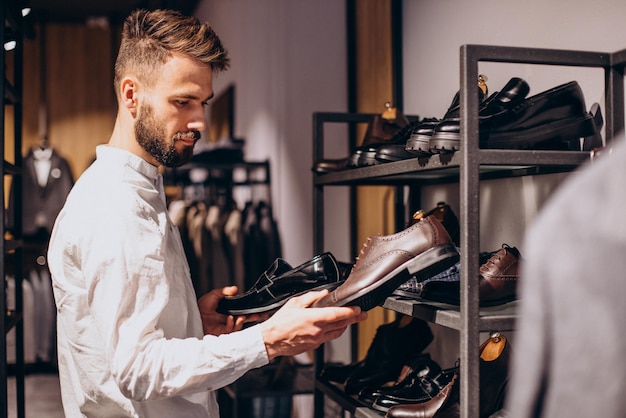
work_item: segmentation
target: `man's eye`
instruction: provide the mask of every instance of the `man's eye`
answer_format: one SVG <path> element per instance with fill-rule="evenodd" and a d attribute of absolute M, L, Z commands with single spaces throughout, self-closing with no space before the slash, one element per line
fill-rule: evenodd
<path fill-rule="evenodd" d="M 177 104 L 180 106 L 184 106 L 188 104 L 188 101 L 178 100 L 177 99 Z"/>

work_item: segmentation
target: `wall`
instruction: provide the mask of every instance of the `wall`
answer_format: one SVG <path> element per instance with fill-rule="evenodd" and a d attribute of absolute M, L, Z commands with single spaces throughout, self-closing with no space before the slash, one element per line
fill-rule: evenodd
<path fill-rule="evenodd" d="M 214 89 L 217 94 L 231 83 L 235 85 L 235 136 L 245 138 L 245 155 L 247 160 L 270 159 L 272 174 L 272 201 L 283 244 L 283 257 L 294 265 L 312 257 L 312 114 L 316 111 L 345 111 L 347 107 L 346 66 L 345 2 L 332 0 L 233 0 L 228 2 L 203 0 L 195 11 L 198 17 L 211 23 L 231 55 L 231 69 L 218 75 L 214 82 Z M 326 198 L 330 226 L 327 233 L 327 250 L 344 259 L 349 256 L 347 225 L 347 194 L 339 192 Z M 328 155 L 340 156 L 348 151 L 346 135 L 331 127 L 328 134 L 332 139 L 326 145 Z"/>

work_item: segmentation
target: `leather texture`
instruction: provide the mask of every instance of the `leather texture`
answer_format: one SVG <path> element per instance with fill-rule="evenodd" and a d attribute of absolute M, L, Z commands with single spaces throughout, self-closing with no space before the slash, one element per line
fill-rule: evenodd
<path fill-rule="evenodd" d="M 345 384 L 345 392 L 355 396 L 365 387 L 374 387 L 397 380 L 402 368 L 409 358 L 421 353 L 433 340 L 433 334 L 428 324 L 423 320 L 413 318 L 407 325 L 403 325 L 400 318 L 393 322 L 379 326 L 361 367 L 357 367 L 347 378 Z"/>
<path fill-rule="evenodd" d="M 315 302 L 313 307 L 338 306 L 360 306 L 362 310 L 366 311 L 383 302 L 402 283 L 414 276 L 423 280 L 444 270 L 455 263 L 459 257 L 457 250 L 448 233 L 441 223 L 432 215 L 402 231 L 388 236 L 374 236 L 367 239 L 347 279 L 339 286 L 327 295 Z"/>
<path fill-rule="evenodd" d="M 348 167 L 356 167 L 360 166 L 360 161 L 362 153 L 370 147 L 375 145 L 377 147 L 381 144 L 390 141 L 395 138 L 397 134 L 410 124 L 409 120 L 399 111 L 396 111 L 396 117 L 393 119 L 387 119 L 379 115 L 374 115 L 367 128 L 362 144 L 354 149 L 348 158 Z"/>
<path fill-rule="evenodd" d="M 516 291 L 519 279 L 519 269 L 522 258 L 517 248 L 503 244 L 502 248 L 496 252 L 485 262 L 480 266 L 478 282 L 480 306 L 494 306 L 513 301 L 516 297 Z M 429 281 L 422 289 L 421 296 L 426 299 L 459 305 L 460 295 L 460 281 Z"/>
<path fill-rule="evenodd" d="M 411 404 L 403 404 L 394 406 L 388 409 L 385 417 L 390 418 L 433 418 L 439 410 L 444 410 L 455 403 L 459 401 L 459 394 L 458 371 L 455 371 L 451 380 L 440 392 L 427 402 Z"/>
<path fill-rule="evenodd" d="M 403 405 L 427 402 L 441 392 L 444 388 L 451 380 L 455 373 L 456 369 L 451 369 L 443 371 L 436 363 L 432 362 L 424 364 L 422 368 L 409 375 L 406 379 L 395 387 L 391 388 L 382 388 L 372 405 L 374 409 L 384 412 L 396 405 Z"/>
<path fill-rule="evenodd" d="M 496 97 L 479 110 L 479 147 L 495 149 L 531 149 L 580 150 L 580 142 L 579 138 L 596 135 L 596 127 L 592 115 L 586 111 L 584 97 L 581 89 L 576 80 L 553 88 L 523 100 L 518 100 L 525 90 L 519 89 L 517 98 L 505 97 L 503 101 Z M 452 152 L 460 149 L 460 121 L 452 119 L 442 120 L 431 137 L 430 148 L 432 152 Z"/>
<path fill-rule="evenodd" d="M 430 156 L 432 153 L 430 149 L 430 140 L 436 127 L 441 121 L 440 119 L 432 118 L 430 119 L 425 119 L 423 123 L 414 129 L 406 143 L 405 146 L 406 151 L 423 157 Z M 457 92 L 442 119 L 458 119 L 460 114 L 460 92 Z M 487 98 L 485 92 L 479 87 L 477 87 L 477 94 L 479 102 L 482 105 Z"/>
<path fill-rule="evenodd" d="M 280 307 L 290 298 L 312 290 L 332 289 L 341 283 L 341 274 L 334 256 L 327 252 L 317 256 L 295 268 L 293 268 L 283 260 L 279 258 L 262 274 L 252 288 L 240 295 L 223 297 L 220 301 L 217 308 L 217 312 L 232 315 L 245 315 L 268 312 Z"/>

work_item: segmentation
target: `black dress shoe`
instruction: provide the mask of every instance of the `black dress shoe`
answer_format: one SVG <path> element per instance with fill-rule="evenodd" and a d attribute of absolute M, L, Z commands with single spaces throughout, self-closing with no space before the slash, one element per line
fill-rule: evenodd
<path fill-rule="evenodd" d="M 412 158 L 416 157 L 405 151 L 406 142 L 412 131 L 420 122 L 418 121 L 411 121 L 399 131 L 388 141 L 373 143 L 359 148 L 359 156 L 357 164 L 359 167 L 375 165 L 379 163 L 397 161 L 408 158 Z"/>
<path fill-rule="evenodd" d="M 479 147 L 485 149 L 525 149 L 580 150 L 580 138 L 595 135 L 596 129 L 592 115 L 586 111 L 582 90 L 577 82 L 572 81 L 520 101 L 497 102 L 491 101 L 479 111 Z M 431 139 L 431 152 L 452 152 L 460 149 L 460 122 L 456 120 L 442 120 L 435 130 Z"/>
<path fill-rule="evenodd" d="M 389 386 L 369 387 L 364 388 L 359 392 L 358 399 L 373 406 L 378 398 L 386 396 L 405 396 L 410 393 L 411 399 L 422 399 L 427 400 L 437 393 L 440 388 L 434 389 L 428 382 L 442 373 L 441 367 L 435 362 L 431 358 L 429 354 L 425 353 L 419 355 L 408 362 L 403 368 L 404 375 L 399 378 L 394 384 Z M 425 387 L 420 387 L 423 382 Z"/>
<path fill-rule="evenodd" d="M 424 157 L 429 156 L 433 153 L 430 149 L 430 140 L 436 127 L 442 120 L 453 119 L 458 119 L 460 114 L 460 93 L 457 92 L 442 119 L 431 118 L 425 120 L 413 130 L 405 145 L 406 151 L 415 154 L 419 157 Z M 477 92 L 479 103 L 482 105 L 488 97 L 480 87 L 477 87 Z"/>
<path fill-rule="evenodd" d="M 494 93 L 479 104 L 479 117 L 493 116 L 502 113 L 510 107 L 516 105 L 525 99 L 530 89 L 526 81 L 517 77 L 513 77 L 509 81 L 500 91 Z M 458 124 L 460 123 L 460 95 L 457 93 L 456 99 L 455 108 L 447 114 L 433 130 L 431 133 L 430 152 L 435 153 L 456 151 L 455 144 L 448 143 L 442 140 L 441 133 L 437 134 L 437 129 L 442 130 L 441 124 Z"/>
<path fill-rule="evenodd" d="M 334 257 L 331 253 L 326 252 L 297 267 L 293 268 L 282 259 L 276 259 L 267 271 L 261 275 L 253 287 L 243 294 L 234 296 L 227 296 L 221 299 L 217 308 L 217 312 L 230 315 L 246 315 L 269 312 L 280 307 L 290 298 L 310 291 L 327 289 L 332 290 L 341 284 L 341 274 Z"/>
<path fill-rule="evenodd" d="M 434 362 L 430 362 L 415 374 L 411 375 L 395 388 L 381 389 L 381 393 L 372 404 L 373 408 L 380 411 L 386 411 L 393 406 L 423 403 L 427 402 L 437 396 L 443 389 L 447 385 L 451 382 L 453 377 L 457 370 L 456 368 L 443 370 Z"/>
<path fill-rule="evenodd" d="M 420 353 L 429 345 L 433 338 L 432 332 L 429 326 L 424 320 L 416 319 L 411 319 L 409 323 L 403 326 L 406 319 L 402 317 L 391 323 L 384 324 L 379 327 L 363 361 L 363 366 L 355 369 L 346 380 L 345 391 L 351 395 L 356 395 L 366 387 L 378 387 L 386 383 L 396 381 L 402 368 L 408 359 Z"/>
<path fill-rule="evenodd" d="M 348 158 L 348 167 L 357 167 L 371 165 L 369 162 L 375 163 L 374 154 L 369 151 L 371 147 L 377 147 L 396 138 L 399 133 L 403 132 L 410 123 L 409 119 L 400 112 L 398 110 L 394 119 L 386 119 L 379 115 L 375 115 L 368 127 L 362 144 L 354 149 Z M 367 157 L 362 157 L 363 152 L 368 152 Z"/>

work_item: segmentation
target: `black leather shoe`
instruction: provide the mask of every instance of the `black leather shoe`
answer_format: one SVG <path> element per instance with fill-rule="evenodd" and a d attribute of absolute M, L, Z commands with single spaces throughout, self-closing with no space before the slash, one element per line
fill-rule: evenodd
<path fill-rule="evenodd" d="M 297 267 L 293 268 L 282 259 L 276 259 L 267 271 L 261 275 L 253 287 L 243 294 L 234 296 L 227 296 L 221 299 L 217 308 L 217 312 L 230 315 L 247 315 L 268 312 L 276 309 L 283 305 L 289 298 L 311 291 L 327 289 L 332 290 L 341 283 L 341 274 L 334 257 L 331 253 L 326 252 Z"/>
<path fill-rule="evenodd" d="M 402 317 L 393 322 L 379 326 L 372 342 L 363 361 L 363 366 L 355 369 L 346 380 L 345 391 L 351 395 L 357 395 L 364 387 L 377 387 L 389 382 L 396 381 L 404 364 L 409 357 L 419 354 L 428 346 L 433 339 L 432 331 L 425 321 L 411 318 L 411 320 L 407 325 L 403 325 L 406 319 Z"/>
<path fill-rule="evenodd" d="M 458 119 L 460 114 L 460 92 L 457 92 L 442 119 L 438 119 L 434 118 L 426 119 L 414 129 L 406 143 L 405 146 L 406 151 L 422 157 L 433 155 L 430 149 L 430 140 L 436 127 L 442 120 L 451 119 Z M 481 88 L 477 86 L 477 92 L 479 103 L 482 105 L 485 101 L 488 98 Z"/>
<path fill-rule="evenodd" d="M 419 121 L 411 121 L 394 135 L 394 137 L 388 141 L 374 143 L 360 147 L 359 152 L 360 152 L 357 165 L 360 167 L 374 165 L 384 162 L 389 162 L 416 157 L 405 151 L 406 142 L 412 131 L 419 123 Z"/>
<path fill-rule="evenodd" d="M 410 136 L 405 145 L 405 150 L 415 156 L 420 157 L 428 157 L 433 154 L 430 150 L 430 139 L 436 127 L 440 122 L 440 119 L 434 118 L 425 119 L 412 131 Z M 458 113 L 458 92 L 450 108 L 456 107 Z M 455 99 L 457 103 L 455 106 Z M 451 111 L 449 110 L 446 115 Z"/>
<path fill-rule="evenodd" d="M 582 91 L 577 81 L 572 81 L 523 100 L 491 101 L 479 111 L 479 147 L 486 149 L 546 149 L 561 150 L 565 149 L 580 150 L 580 138 L 595 135 L 596 131 L 593 116 L 587 112 Z M 431 139 L 431 152 L 453 152 L 460 149 L 460 122 L 456 120 L 442 120 L 435 130 Z"/>
<path fill-rule="evenodd" d="M 440 366 L 430 358 L 430 354 L 420 354 L 403 367 L 404 376 L 401 376 L 393 385 L 389 386 L 367 387 L 360 390 L 358 399 L 372 406 L 376 400 L 382 396 L 392 396 L 410 392 L 412 397 L 415 392 L 415 399 L 424 397 L 424 389 L 429 391 L 429 387 L 423 388 L 420 387 L 421 379 L 428 375 L 432 378 L 440 375 L 442 370 Z"/>
<path fill-rule="evenodd" d="M 457 369 L 455 368 L 443 371 L 436 363 L 431 362 L 409 377 L 395 388 L 381 389 L 381 393 L 372 404 L 373 408 L 380 411 L 386 411 L 390 408 L 396 405 L 402 405 L 422 403 L 428 402 L 442 391 L 444 387 L 450 383 Z"/>
<path fill-rule="evenodd" d="M 380 144 L 394 139 L 398 133 L 411 123 L 401 112 L 397 111 L 395 118 L 391 119 L 384 118 L 380 115 L 375 115 L 368 125 L 364 139 L 361 145 L 354 149 L 348 158 L 348 167 L 359 167 L 362 153 L 374 144 Z"/>

